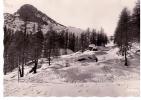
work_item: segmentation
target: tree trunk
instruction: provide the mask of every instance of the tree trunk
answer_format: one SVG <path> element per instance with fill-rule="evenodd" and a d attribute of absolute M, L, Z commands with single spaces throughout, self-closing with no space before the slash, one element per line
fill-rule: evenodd
<path fill-rule="evenodd" d="M 20 77 L 22 77 L 22 72 L 20 67 L 19 65 L 19 69 L 18 67 Z"/>
<path fill-rule="evenodd" d="M 8 74 L 7 73 L 7 69 L 8 63 L 7 64 L 8 60 L 7 54 L 5 54 L 4 59 L 4 69 L 3 67 L 4 75 Z"/>
<path fill-rule="evenodd" d="M 35 64 L 33 68 L 28 72 L 31 73 L 34 72 L 32 73 L 37 73 L 38 60 L 37 58 L 34 62 Z"/>
<path fill-rule="evenodd" d="M 35 60 L 34 71 L 34 73 L 37 73 L 37 68 L 38 64 L 38 60 L 39 59 Z"/>
<path fill-rule="evenodd" d="M 22 61 L 22 69 L 20 69 L 21 71 L 21 77 L 25 76 L 24 75 L 24 63 Z"/>
<path fill-rule="evenodd" d="M 50 55 L 51 52 L 50 51 L 48 57 L 49 67 L 51 65 L 50 62 L 51 58 L 50 57 L 51 53 Z"/>
<path fill-rule="evenodd" d="M 19 82 L 19 77 L 22 77 L 22 72 L 20 66 L 20 60 L 21 56 L 19 54 L 18 59 L 18 80 Z"/>
<path fill-rule="evenodd" d="M 21 73 L 21 77 L 25 76 L 24 75 L 24 54 L 23 52 L 22 59 L 22 66 Z"/>
<path fill-rule="evenodd" d="M 19 61 L 19 57 L 17 57 L 18 59 L 17 58 L 18 62 L 18 65 L 17 63 L 18 67 L 18 83 L 19 81 L 19 75 L 20 77 L 19 73 L 20 75 L 19 70 L 19 65 L 20 67 Z"/>
<path fill-rule="evenodd" d="M 35 68 L 34 73 L 37 73 L 37 69 L 38 63 L 38 58 L 35 62 Z"/>
<path fill-rule="evenodd" d="M 127 30 L 128 30 L 126 25 L 126 35 L 125 40 L 126 38 L 125 43 L 125 66 L 128 66 L 127 57 L 127 53 L 128 45 L 128 41 Z"/>
<path fill-rule="evenodd" d="M 125 48 L 125 66 L 128 66 L 127 59 L 127 50 Z"/>

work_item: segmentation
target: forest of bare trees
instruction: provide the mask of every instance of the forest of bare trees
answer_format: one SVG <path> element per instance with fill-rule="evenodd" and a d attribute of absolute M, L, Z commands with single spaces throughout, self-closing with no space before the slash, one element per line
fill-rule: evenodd
<path fill-rule="evenodd" d="M 99 46 L 103 46 L 108 43 L 108 38 L 104 32 L 103 28 L 99 31 L 95 31 L 97 30 L 90 31 L 89 28 L 85 31 L 79 36 L 77 36 L 73 33 L 69 33 L 67 30 L 63 30 L 60 32 L 58 32 L 54 31 L 50 26 L 50 31 L 49 31 L 45 34 L 43 34 L 41 30 L 41 26 L 38 26 L 38 30 L 36 32 L 33 26 L 33 32 L 29 34 L 26 33 L 26 24 L 25 22 L 25 27 L 23 31 L 17 31 L 15 32 L 9 29 L 5 26 L 4 29 L 4 47 L 5 45 L 4 53 L 4 61 L 5 59 L 4 68 L 4 74 L 11 71 L 16 68 L 19 68 L 19 73 L 20 77 L 23 77 L 24 75 L 24 66 L 30 61 L 35 64 L 34 65 L 30 72 L 36 73 L 36 69 L 38 68 L 38 59 L 42 57 L 44 57 L 48 59 L 48 64 L 51 65 L 51 57 L 56 57 L 60 55 L 60 49 L 64 49 L 66 55 L 67 53 L 67 49 L 74 51 L 72 52 L 82 51 L 82 52 L 88 49 L 89 44 L 94 44 Z"/>

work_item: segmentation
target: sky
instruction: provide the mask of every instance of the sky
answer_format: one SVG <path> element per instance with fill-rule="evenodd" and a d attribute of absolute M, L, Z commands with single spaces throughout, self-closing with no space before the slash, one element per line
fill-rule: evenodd
<path fill-rule="evenodd" d="M 70 26 L 79 28 L 84 29 L 84 30 L 88 28 L 93 29 L 93 28 L 98 30 L 102 27 L 108 36 L 114 34 L 115 29 L 121 12 L 124 7 L 126 7 L 132 12 L 133 9 L 137 0 L 4 0 L 4 12 L 7 13 L 11 13 L 11 14 L 15 12 L 24 4 L 30 4 L 34 6 L 39 10 L 46 14 L 53 19 L 61 24 L 65 25 L 66 26 Z"/>

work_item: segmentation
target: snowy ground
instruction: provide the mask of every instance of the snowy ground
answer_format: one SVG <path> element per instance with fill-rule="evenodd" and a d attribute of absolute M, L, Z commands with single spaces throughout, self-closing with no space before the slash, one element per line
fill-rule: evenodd
<path fill-rule="evenodd" d="M 44 58 L 40 59 L 40 68 L 38 68 L 37 73 L 38 74 L 29 74 L 28 72 L 33 66 L 32 64 L 26 67 L 25 73 L 26 73 L 25 77 L 21 78 L 19 82 L 18 83 L 17 70 L 16 70 L 4 76 L 4 96 L 139 96 L 140 88 L 139 81 L 140 75 L 139 77 L 140 71 L 140 55 L 133 50 L 132 54 L 128 57 L 129 59 L 129 64 L 128 68 L 124 66 L 124 61 L 123 57 L 122 57 L 117 54 L 118 48 L 116 48 L 112 43 L 103 48 L 102 49 L 96 52 L 89 51 L 85 51 L 83 54 L 80 52 L 75 53 L 67 55 L 64 55 L 58 58 L 53 59 L 52 64 L 51 66 L 48 66 L 47 60 Z M 96 55 L 99 61 L 95 62 L 96 61 L 91 59 L 89 60 L 81 61 L 77 61 L 77 60 L 80 56 L 81 55 L 92 55 L 93 53 Z"/>

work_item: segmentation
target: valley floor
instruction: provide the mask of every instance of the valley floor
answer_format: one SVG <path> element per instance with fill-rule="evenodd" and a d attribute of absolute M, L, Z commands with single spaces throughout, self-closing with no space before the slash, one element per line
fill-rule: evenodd
<path fill-rule="evenodd" d="M 4 96 L 139 96 L 140 94 L 140 54 L 137 53 L 132 50 L 133 51 L 128 58 L 129 66 L 127 67 L 124 66 L 124 57 L 121 56 L 117 54 L 118 48 L 112 45 L 110 45 L 94 53 L 98 58 L 98 62 L 96 62 L 92 60 L 80 61 L 76 61 L 76 59 L 80 53 L 80 52 L 75 53 L 61 56 L 58 58 L 53 59 L 52 64 L 51 66 L 48 66 L 48 61 L 44 58 L 40 59 L 39 64 L 40 68 L 37 69 L 37 73 L 36 74 L 28 73 L 28 72 L 33 66 L 32 64 L 28 66 L 25 67 L 25 77 L 21 78 L 20 79 L 18 83 L 17 71 L 16 69 L 12 72 L 4 76 Z M 91 51 L 86 51 L 83 53 L 87 54 L 91 54 Z"/>

